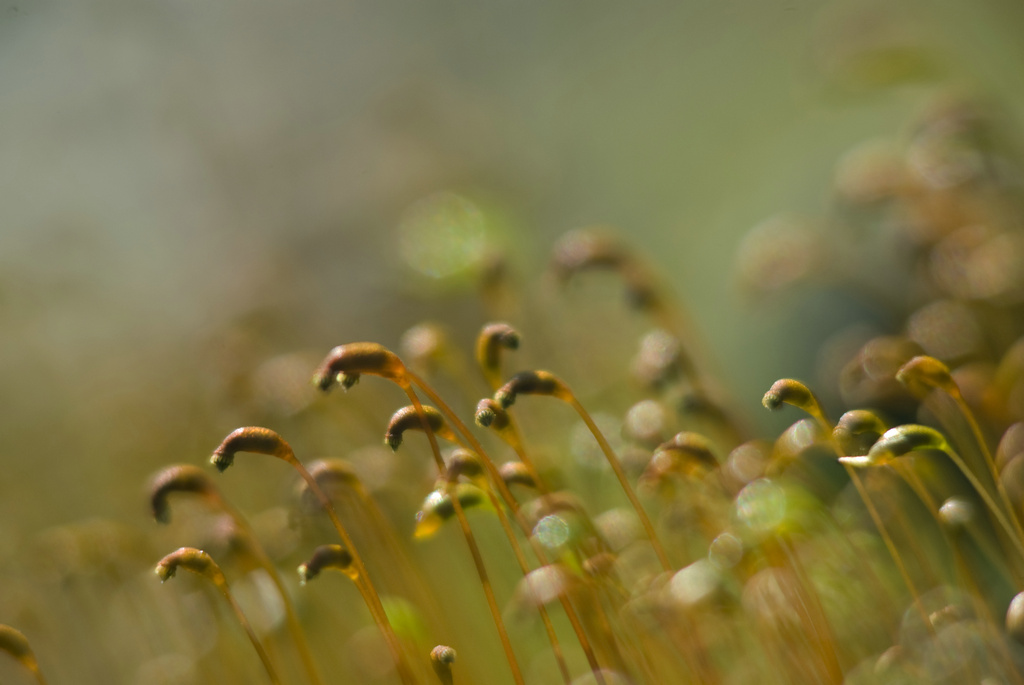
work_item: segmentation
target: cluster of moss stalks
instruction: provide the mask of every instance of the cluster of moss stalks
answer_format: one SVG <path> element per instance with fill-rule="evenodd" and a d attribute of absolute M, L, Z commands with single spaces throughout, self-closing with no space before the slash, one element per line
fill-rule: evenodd
<path fill-rule="evenodd" d="M 532 353 L 546 369 L 512 370 L 540 332 L 509 272 L 497 261 L 480 278 L 483 301 L 510 321 L 483 325 L 471 352 L 452 344 L 441 326 L 423 323 L 410 330 L 396 353 L 377 343 L 355 342 L 334 347 L 308 374 L 319 391 L 352 390 L 320 401 L 374 427 L 394 454 L 310 461 L 272 428 L 249 426 L 232 431 L 212 452 L 216 470 L 253 468 L 251 454 L 286 461 L 297 485 L 283 526 L 254 525 L 218 488 L 232 478 L 195 463 L 170 466 L 154 476 L 148 488 L 152 515 L 165 524 L 178 499 L 193 500 L 187 515 L 203 525 L 177 529 L 211 552 L 185 546 L 159 560 L 155 573 L 166 582 L 181 568 L 201 577 L 171 596 L 166 634 L 199 630 L 208 644 L 199 665 L 166 659 L 151 669 L 153 682 L 400 683 L 747 683 L 1024 682 L 1024 384 L 1024 207 L 1020 172 L 982 109 L 960 100 L 940 103 L 900 142 L 859 147 L 840 162 L 826 231 L 805 222 L 774 220 L 755 229 L 741 248 L 740 279 L 759 296 L 811 285 L 873 306 L 880 324 L 855 324 L 830 336 L 817 364 L 833 378 L 780 380 L 766 389 L 763 407 L 789 413 L 795 422 L 774 440 L 757 439 L 743 418 L 756 402 L 726 398 L 678 305 L 646 263 L 607 230 L 575 230 L 556 244 L 550 282 L 565 286 L 585 272 L 606 271 L 624 283 L 629 303 L 653 329 L 641 336 L 635 356 L 616 365 L 601 350 L 602 331 L 589 331 L 592 349 Z M 22 633 L 2 626 L 0 645 L 43 682 L 36 660 Z M 820 384 L 830 404 L 849 409 L 832 419 L 809 386 Z M 625 313 L 602 311 L 606 325 L 628 329 Z M 600 378 L 570 376 L 594 366 L 578 356 L 601 360 Z M 331 569 L 338 579 L 302 588 Z M 379 383 L 395 390 L 376 394 L 366 386 Z M 281 568 L 299 554 L 298 572 Z"/>

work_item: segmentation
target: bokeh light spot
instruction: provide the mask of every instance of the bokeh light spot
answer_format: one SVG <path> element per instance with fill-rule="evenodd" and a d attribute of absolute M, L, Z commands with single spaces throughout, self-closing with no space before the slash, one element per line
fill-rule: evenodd
<path fill-rule="evenodd" d="M 570 526 L 565 520 L 556 515 L 548 515 L 541 520 L 535 527 L 534 532 L 541 544 L 550 549 L 558 548 L 564 545 L 568 542 L 570 535 Z"/>
<path fill-rule="evenodd" d="M 759 479 L 752 482 L 741 491 L 736 500 L 736 511 L 740 520 L 756 532 L 768 532 L 781 524 L 785 517 L 787 505 L 785 492 L 779 486 L 767 479 Z"/>
<path fill-rule="evenodd" d="M 466 198 L 450 192 L 441 192 L 426 197 L 413 204 L 404 214 L 399 227 L 399 244 L 402 257 L 407 264 L 420 273 L 439 279 L 452 276 L 471 268 L 482 259 L 486 244 L 486 220 L 480 209 Z"/>

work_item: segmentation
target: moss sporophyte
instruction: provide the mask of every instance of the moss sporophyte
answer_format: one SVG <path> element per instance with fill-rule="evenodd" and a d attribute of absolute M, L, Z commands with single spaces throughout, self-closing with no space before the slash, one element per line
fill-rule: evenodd
<path fill-rule="evenodd" d="M 303 527 L 325 514 L 341 541 L 317 541 L 297 570 L 302 584 L 337 569 L 355 585 L 388 663 L 373 679 L 420 682 L 723 683 L 748 681 L 794 683 L 985 681 L 1022 683 L 1024 533 L 1020 522 L 1024 475 L 1024 372 L 1024 323 L 1010 322 L 1024 296 L 1024 278 L 1013 292 L 970 293 L 962 272 L 984 267 L 981 243 L 964 245 L 959 232 L 977 214 L 993 226 L 987 240 L 1016 235 L 1015 199 L 1003 175 L 983 172 L 950 187 L 919 170 L 921 146 L 969 145 L 975 120 L 939 112 L 908 142 L 904 182 L 867 197 L 837 185 L 836 213 L 916 215 L 915 246 L 905 257 L 906 302 L 894 291 L 888 307 L 906 312 L 904 327 L 833 347 L 848 351 L 837 378 L 819 379 L 825 402 L 804 382 L 788 377 L 771 384 L 761 403 L 772 411 L 791 406 L 806 413 L 773 442 L 753 438 L 753 402 L 729 399 L 696 330 L 650 264 L 608 228 L 574 230 L 555 245 L 549 281 L 578 291 L 548 303 L 572 321 L 572 299 L 603 271 L 622 281 L 635 316 L 609 309 L 604 315 L 638 331 L 639 353 L 593 376 L 571 361 L 590 350 L 530 350 L 537 318 L 483 323 L 474 345 L 463 346 L 439 323 L 417 324 L 402 340 L 411 363 L 379 343 L 359 342 L 335 346 L 311 374 L 317 390 L 352 389 L 365 375 L 395 384 L 406 406 L 361 408 L 363 420 L 378 420 L 384 444 L 397 454 L 388 473 L 338 458 L 316 460 L 306 470 L 284 438 L 268 428 L 240 428 L 215 449 L 212 464 L 224 471 L 243 451 L 275 456 L 297 470 Z M 197 466 L 176 466 L 156 475 L 151 490 L 153 516 L 166 522 L 170 494 L 187 494 L 232 517 L 243 554 L 277 579 L 276 560 L 260 546 L 252 529 Z M 311 654 L 287 583 L 275 580 L 307 681 L 320 682 L 317 654 Z M 744 246 L 744 282 L 777 293 L 769 249 Z M 941 327 L 954 336 L 967 317 L 989 345 L 941 361 Z M 228 596 L 225 576 L 203 552 L 182 550 L 181 555 Z M 481 289 L 516 293 L 508 266 L 481 272 Z M 280 646 L 271 657 L 248 627 L 271 680 L 291 662 Z M 536 363 L 566 371 L 510 370 L 525 356 Z M 530 394 L 569 404 L 569 412 L 521 399 Z M 332 588 L 322 587 L 314 600 L 299 590 L 302 601 L 325 602 Z M 412 521 L 395 520 L 402 508 L 416 512 Z M 833 425 L 826 406 L 845 409 Z M 940 202 L 960 219 L 931 211 Z M 760 227 L 749 239 L 754 245 L 770 231 Z M 426 444 L 408 440 L 409 430 L 424 434 Z M 433 461 L 432 474 L 422 467 L 425 450 Z"/>
<path fill-rule="evenodd" d="M 117 547 L 106 528 L 43 570 L 56 577 L 98 549 L 112 619 L 150 612 L 173 627 L 139 679 L 164 682 L 375 683 L 662 684 L 671 683 L 1024 683 L 1024 243 L 1019 166 L 980 108 L 962 101 L 930 111 L 883 166 L 841 161 L 820 230 L 778 217 L 754 229 L 739 248 L 742 292 L 764 310 L 783 292 L 831 303 L 836 331 L 780 312 L 776 329 L 805 351 L 811 338 L 825 342 L 800 368 L 771 368 L 746 384 L 766 391 L 759 411 L 757 392 L 727 393 L 715 358 L 651 259 L 607 227 L 575 229 L 556 243 L 547 272 L 521 275 L 496 251 L 480 262 L 478 308 L 436 306 L 449 320 L 416 322 L 394 350 L 376 342 L 345 342 L 300 367 L 309 400 L 291 415 L 244 408 L 252 425 L 210 436 L 211 469 L 199 453 L 152 476 L 147 492 L 150 514 L 163 525 L 146 533 L 173 550 L 154 567 L 161 581 L 181 576 L 151 597 L 139 594 L 139 580 L 111 560 Z M 38 683 L 57 661 L 43 621 L 24 610 L 24 632 L 0 625 L 4 667 Z M 626 306 L 603 302 L 601 279 L 625 288 Z M 870 327 L 843 307 L 877 309 Z M 773 440 L 758 436 L 770 420 L 786 422 Z M 146 550 L 148 565 L 167 549 Z"/>

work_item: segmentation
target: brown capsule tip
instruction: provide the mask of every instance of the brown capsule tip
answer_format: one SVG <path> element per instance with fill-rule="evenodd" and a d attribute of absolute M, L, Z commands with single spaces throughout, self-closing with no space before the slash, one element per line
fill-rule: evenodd
<path fill-rule="evenodd" d="M 487 428 L 491 426 L 496 416 L 495 408 L 496 404 L 491 400 L 485 399 L 480 402 L 474 416 L 475 421 L 480 427 Z"/>
<path fill-rule="evenodd" d="M 496 373 L 500 366 L 502 349 L 517 350 L 521 341 L 520 334 L 510 325 L 502 322 L 489 324 L 483 327 L 477 339 L 476 350 L 477 362 L 486 373 Z"/>
<path fill-rule="evenodd" d="M 445 645 L 437 645 L 431 651 L 430 658 L 433 669 L 438 678 L 443 685 L 452 685 L 453 679 L 451 669 L 457 655 L 454 649 Z"/>
<path fill-rule="evenodd" d="M 443 520 L 447 520 L 454 515 L 454 506 L 450 497 L 445 492 L 434 491 L 424 502 L 423 511 L 440 516 Z M 459 503 L 463 509 L 474 507 L 483 504 L 486 500 L 485 495 L 482 490 L 472 485 L 461 483 L 455 487 L 455 494 Z"/>
<path fill-rule="evenodd" d="M 419 414 L 414 406 L 410 405 L 400 409 L 392 415 L 385 433 L 384 442 L 394 451 L 402 444 L 404 432 L 408 430 L 424 430 L 424 417 L 431 432 L 449 441 L 457 441 L 456 437 L 447 426 L 446 422 L 442 414 L 435 408 L 428 406 L 423 407 L 423 418 Z"/>
<path fill-rule="evenodd" d="M 350 463 L 342 459 L 331 458 L 315 460 L 307 465 L 307 471 L 317 484 L 322 487 L 327 487 L 337 484 L 356 486 L 360 481 L 355 471 Z M 304 491 L 309 487 L 304 480 L 300 482 Z"/>
<path fill-rule="evenodd" d="M 455 509 L 453 501 L 447 492 L 443 488 L 432 491 L 425 499 L 420 510 L 416 515 L 416 523 L 413 536 L 418 539 L 430 537 L 440 529 L 442 525 L 455 516 Z M 486 500 L 485 493 L 477 487 L 466 483 L 459 483 L 454 486 L 455 494 L 462 509 L 464 510 L 484 504 Z"/>
<path fill-rule="evenodd" d="M 509 418 L 508 414 L 500 404 L 491 398 L 484 398 L 478 403 L 474 418 L 476 423 L 483 428 L 492 428 L 496 431 L 500 432 L 509 426 Z"/>
<path fill-rule="evenodd" d="M 882 435 L 888 428 L 884 421 L 876 414 L 869 410 L 851 410 L 841 416 L 833 430 L 833 437 L 847 454 L 854 452 L 860 449 L 868 449 L 864 442 L 859 436 Z"/>
<path fill-rule="evenodd" d="M 699 417 L 721 424 L 730 424 L 731 420 L 725 410 L 710 397 L 702 391 L 691 389 L 681 395 L 677 404 L 677 410 L 681 415 Z"/>
<path fill-rule="evenodd" d="M 838 421 L 834 430 L 834 436 L 849 436 L 867 433 L 876 433 L 880 435 L 886 432 L 888 428 L 883 420 L 876 414 L 869 410 L 852 410 L 843 414 Z"/>
<path fill-rule="evenodd" d="M 173 493 L 191 493 L 206 497 L 217 497 L 216 487 L 205 471 L 193 465 L 175 465 L 164 469 L 155 475 L 151 480 L 149 489 L 151 509 L 154 519 L 160 523 L 168 523 L 170 519 L 170 510 L 168 498 Z"/>
<path fill-rule="evenodd" d="M 710 468 L 718 467 L 718 461 L 713 452 L 711 442 L 703 435 L 689 431 L 684 431 L 677 434 L 670 440 L 660 445 L 656 450 L 677 450 L 687 457 Z"/>
<path fill-rule="evenodd" d="M 446 464 L 447 475 L 448 481 L 455 482 L 461 475 L 473 481 L 483 478 L 484 470 L 483 465 L 478 455 L 474 452 L 467 449 L 460 448 L 453 451 Z"/>
<path fill-rule="evenodd" d="M 317 485 L 326 492 L 328 497 L 332 497 L 335 493 L 338 486 L 346 486 L 356 490 L 362 487 L 361 483 L 351 464 L 342 459 L 322 459 L 313 461 L 306 465 L 306 469 Z M 319 509 L 319 501 L 307 482 L 303 479 L 298 481 L 296 488 L 296 494 L 303 506 L 315 511 Z"/>
<path fill-rule="evenodd" d="M 19 630 L 7 625 L 0 624 L 0 649 L 5 651 L 17 660 L 27 665 L 34 662 L 34 657 L 31 648 L 27 639 Z"/>
<path fill-rule="evenodd" d="M 952 377 L 950 370 L 944 363 L 933 357 L 925 355 L 921 355 L 912 358 L 897 371 L 896 378 L 901 383 L 913 394 L 918 397 L 924 397 L 933 389 L 938 388 L 956 397 L 959 393 L 959 389 Z"/>
<path fill-rule="evenodd" d="M 511 389 L 504 386 L 497 390 L 494 396 L 494 399 L 499 406 L 504 409 L 507 409 L 515 403 L 516 397 L 516 393 Z"/>
<path fill-rule="evenodd" d="M 215 450 L 210 461 L 218 470 L 222 472 L 232 465 L 237 452 L 249 452 L 273 456 L 287 460 L 292 454 L 290 447 L 281 436 L 272 430 L 260 427 L 242 427 L 229 434 Z"/>
<path fill-rule="evenodd" d="M 641 341 L 639 350 L 632 362 L 632 374 L 643 384 L 652 387 L 659 387 L 674 381 L 682 375 L 692 374 L 692 364 L 684 353 L 682 343 L 673 335 L 663 330 L 658 329 L 648 333 Z"/>
<path fill-rule="evenodd" d="M 356 383 L 362 374 L 376 375 L 403 384 L 407 382 L 405 367 L 398 356 L 380 344 L 369 342 L 344 344 L 333 348 L 317 368 L 313 377 L 313 384 L 323 391 L 327 391 L 338 381 L 346 390 Z"/>
<path fill-rule="evenodd" d="M 620 268 L 629 261 L 629 256 L 623 245 L 607 231 L 593 228 L 573 230 L 563 236 L 556 244 L 553 252 L 552 269 L 557 279 L 564 284 L 577 272 L 590 268 Z"/>
<path fill-rule="evenodd" d="M 432 663 L 441 664 L 445 666 L 449 666 L 455 662 L 457 655 L 456 651 L 451 647 L 444 645 L 437 645 L 431 650 L 430 657 Z"/>
<path fill-rule="evenodd" d="M 447 345 L 447 336 L 441 326 L 432 322 L 425 322 L 414 326 L 406 331 L 402 336 L 399 345 L 403 358 L 414 364 L 429 368 L 442 356 Z"/>
<path fill-rule="evenodd" d="M 564 400 L 569 398 L 568 390 L 562 381 L 548 371 L 526 371 L 515 375 L 495 393 L 494 399 L 504 410 L 514 404 L 518 395 L 523 394 L 548 395 Z"/>
<path fill-rule="evenodd" d="M 354 572 L 352 556 L 349 551 L 340 545 L 334 544 L 320 545 L 315 549 L 310 559 L 297 568 L 302 585 L 315 578 L 325 569 L 336 569 L 352 577 Z"/>
<path fill-rule="evenodd" d="M 584 572 L 591 577 L 607 577 L 613 570 L 617 558 L 612 552 L 599 552 L 599 553 L 585 560 L 582 566 Z"/>
<path fill-rule="evenodd" d="M 641 311 L 650 309 L 658 304 L 659 298 L 657 287 L 647 279 L 646 275 L 638 269 L 630 269 L 624 274 L 626 290 L 626 302 L 630 308 Z"/>
<path fill-rule="evenodd" d="M 189 547 L 183 547 L 165 556 L 158 563 L 154 571 L 163 583 L 173 577 L 179 567 L 183 568 L 197 574 L 204 576 L 213 581 L 219 583 L 223 578 L 222 573 L 217 565 L 209 555 L 201 550 Z"/>
<path fill-rule="evenodd" d="M 522 510 L 527 521 L 533 529 L 543 518 L 550 515 L 565 513 L 575 517 L 584 522 L 589 522 L 589 518 L 581 500 L 571 492 L 565 491 L 559 491 L 535 498 L 524 505 Z"/>
<path fill-rule="evenodd" d="M 803 383 L 793 379 L 780 379 L 773 384 L 763 397 L 762 403 L 765 408 L 771 410 L 777 410 L 784 404 L 789 404 L 813 414 L 818 411 L 818 403 L 813 394 Z"/>
<path fill-rule="evenodd" d="M 215 452 L 210 459 L 210 463 L 217 468 L 218 472 L 223 472 L 233 464 L 234 454 L 228 454 Z"/>
<path fill-rule="evenodd" d="M 532 474 L 524 463 L 517 461 L 508 461 L 499 468 L 499 474 L 507 486 L 518 485 L 533 489 L 537 489 L 537 484 Z"/>
<path fill-rule="evenodd" d="M 890 460 L 904 455 L 913 450 L 924 449 L 947 450 L 948 444 L 943 436 L 937 431 L 925 426 L 908 424 L 891 429 L 885 432 L 871 448 L 867 456 L 872 463 L 884 463 Z"/>
<path fill-rule="evenodd" d="M 691 432 L 682 432 L 655 448 L 649 464 L 642 477 L 647 483 L 655 483 L 669 473 L 690 474 L 699 471 L 703 472 L 717 468 L 719 463 L 711 448 L 711 443 L 704 436 Z"/>

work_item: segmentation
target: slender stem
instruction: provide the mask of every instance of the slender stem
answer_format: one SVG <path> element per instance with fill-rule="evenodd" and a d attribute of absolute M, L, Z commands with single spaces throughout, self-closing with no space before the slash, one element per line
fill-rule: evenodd
<path fill-rule="evenodd" d="M 912 597 L 913 603 L 922 618 L 925 627 L 931 636 L 935 637 L 935 632 L 928 614 L 923 605 L 916 587 L 907 570 L 891 537 L 888 532 L 863 483 L 853 467 L 844 463 L 844 467 L 851 481 L 854 485 L 900 574 Z"/>
<path fill-rule="evenodd" d="M 447 484 L 445 489 L 452 502 L 457 517 L 468 545 L 495 624 L 515 682 L 519 685 L 524 685 L 525 682 L 502 618 L 501 613 L 478 546 L 462 507 L 451 484 Z"/>
<path fill-rule="evenodd" d="M 273 573 L 271 578 L 283 599 L 287 625 L 292 635 L 308 678 L 314 685 L 322 685 L 323 681 L 317 669 L 307 640 L 304 634 L 293 604 L 287 596 L 287 591 L 278 573 Z"/>
<path fill-rule="evenodd" d="M 942 521 L 937 504 L 928 489 L 914 470 L 902 462 L 897 461 L 893 465 L 894 469 L 914 491 L 926 507 L 941 531 L 951 551 L 955 567 L 955 572 L 975 607 L 975 611 L 997 632 L 1003 629 L 995 619 L 987 603 L 982 600 L 980 590 L 960 549 Z M 1024 678 L 1014 666 L 1005 641 L 999 641 L 997 649 L 1007 672 L 1012 674 L 1015 682 L 1020 685 L 1024 682 Z M 988 552 L 987 546 L 983 546 L 994 568 L 998 568 L 1002 576 L 1012 584 L 1013 582 L 1006 570 L 1000 566 L 996 557 Z"/>
<path fill-rule="evenodd" d="M 510 414 L 508 416 L 509 423 L 507 431 L 498 431 L 499 437 L 510 446 L 517 456 L 527 469 L 529 474 L 533 479 L 540 494 L 549 494 L 549 490 L 541 478 L 539 472 L 524 447 L 522 435 L 515 417 Z M 494 374 L 490 374 L 484 369 L 484 374 L 492 391 L 497 391 L 501 384 L 501 376 L 499 369 Z"/>
<path fill-rule="evenodd" d="M 520 460 L 527 468 L 536 483 L 541 494 L 548 494 L 547 488 L 543 485 L 537 472 L 530 461 L 523 447 L 521 438 L 514 422 L 514 417 L 509 415 L 510 430 L 515 432 L 511 435 L 502 432 L 498 434 L 516 453 Z M 585 631 L 569 601 L 565 596 L 559 594 L 559 598 L 580 640 L 582 647 L 586 653 L 590 648 L 585 636 Z M 545 565 L 548 563 L 541 550 L 524 527 L 524 533 L 531 544 L 541 564 Z M 597 603 L 596 607 L 607 626 L 607 618 L 601 605 Z M 597 669 L 596 655 L 591 663 L 592 669 Z M 540 608 L 542 618 L 546 618 L 545 607 Z M 513 547 L 518 547 L 518 543 L 511 537 Z M 460 443 L 463 447 L 467 447 L 464 441 L 460 439 Z M 492 492 L 491 494 L 492 500 L 498 506 Z M 513 507 L 513 513 L 518 514 L 517 510 Z M 482 458 L 487 459 L 486 454 Z M 604 677 L 599 675 L 599 679 Z"/>
<path fill-rule="evenodd" d="M 939 507 L 921 479 L 913 469 L 898 461 L 893 466 L 907 481 L 910 486 L 915 490 L 930 509 L 934 510 L 933 514 L 939 526 L 944 530 L 943 524 L 938 514 Z M 975 538 L 975 542 L 992 566 L 1009 585 L 1013 586 L 1019 583 L 1023 579 L 1013 577 L 1015 568 L 998 563 L 1005 560 L 1000 558 L 999 553 L 980 539 Z M 950 539 L 950 544 L 953 548 L 956 555 L 962 557 L 954 541 Z"/>
<path fill-rule="evenodd" d="M 519 566 L 525 578 L 530 572 L 530 567 L 508 519 L 497 498 L 489 487 L 487 494 L 497 514 L 503 530 L 510 543 Z M 545 606 L 541 605 L 538 609 L 546 633 L 564 682 L 568 685 L 572 680 L 571 674 L 565 661 L 564 655 L 552 622 Z"/>
<path fill-rule="evenodd" d="M 882 602 L 884 606 L 883 611 L 892 618 L 895 605 L 892 601 L 892 593 L 885 585 L 865 556 L 861 554 L 856 543 L 852 540 L 847 530 L 835 519 L 834 515 L 830 513 L 830 518 L 836 527 L 845 544 L 853 554 L 855 562 L 873 587 L 877 594 L 876 600 Z M 890 629 L 889 633 L 895 645 L 898 641 L 898 632 Z M 893 622 L 897 622 L 899 616 L 902 612 L 897 609 L 896 618 Z"/>
<path fill-rule="evenodd" d="M 682 662 L 690 671 L 694 682 L 704 685 L 711 685 L 718 682 L 715 674 L 708 675 L 705 671 L 705 659 L 701 652 L 701 647 L 697 644 L 699 640 L 699 634 L 689 616 L 684 611 L 679 614 L 679 621 L 666 617 L 659 619 L 658 624 L 673 646 L 679 650 Z"/>
<path fill-rule="evenodd" d="M 913 529 L 906 516 L 902 515 L 902 512 L 893 517 L 902 533 L 911 558 L 917 560 L 917 567 L 924 583 L 926 587 L 935 587 L 943 584 L 947 579 L 939 579 L 923 548 L 918 541 L 919 533 Z"/>
<path fill-rule="evenodd" d="M 499 433 L 499 436 L 509 445 L 520 461 L 526 468 L 528 473 L 536 485 L 537 490 L 543 495 L 550 494 L 550 489 L 543 480 L 532 459 L 529 455 L 524 446 L 520 430 L 514 417 L 510 415 L 507 435 Z"/>
<path fill-rule="evenodd" d="M 956 561 L 959 555 L 956 547 L 950 538 L 940 516 L 938 505 L 920 478 L 912 468 L 903 462 L 897 461 L 893 463 L 893 469 L 897 474 L 912 490 L 925 507 L 948 543 Z"/>
<path fill-rule="evenodd" d="M 429 588 L 420 568 L 412 562 L 404 546 L 400 543 L 399 538 L 392 524 L 385 516 L 361 483 L 355 489 L 359 500 L 368 513 L 372 524 L 376 529 L 375 535 L 381 541 L 384 548 L 397 560 L 401 577 L 411 579 L 413 590 L 426 608 L 429 615 L 444 626 L 444 614 L 434 594 Z"/>
<path fill-rule="evenodd" d="M 485 593 L 486 599 L 514 679 L 517 685 L 524 685 L 524 680 L 494 594 L 480 551 L 461 504 L 454 491 L 453 484 L 445 479 L 445 493 L 451 501 L 461 529 L 471 553 L 478 576 Z M 440 475 L 444 476 L 446 470 L 436 438 L 428 423 L 422 404 L 410 385 L 402 386 L 421 419 L 424 431 L 427 435 Z"/>
<path fill-rule="evenodd" d="M 803 610 L 814 634 L 822 664 L 829 676 L 831 682 L 840 684 L 843 680 L 843 673 L 839 662 L 835 637 L 816 592 L 801 563 L 798 555 L 787 538 L 779 535 L 779 543 L 785 559 L 797 578 L 796 590 L 800 597 Z"/>
<path fill-rule="evenodd" d="M 229 590 L 226 582 L 222 578 L 214 582 L 217 588 L 221 593 L 229 604 L 237 619 L 245 631 L 263 664 L 271 682 L 275 685 L 280 685 L 281 682 L 274 669 L 266 652 L 251 625 Z"/>
<path fill-rule="evenodd" d="M 766 619 L 762 617 L 757 617 L 754 623 L 754 632 L 757 643 L 761 645 L 771 665 L 771 669 L 774 674 L 787 674 L 789 682 L 811 682 L 806 678 L 801 676 L 797 673 L 792 660 L 784 658 L 793 650 L 782 649 L 774 630 L 769 626 Z"/>
<path fill-rule="evenodd" d="M 500 496 L 511 511 L 518 512 L 518 504 L 483 447 L 466 425 L 444 400 L 437 394 L 429 384 L 410 370 L 405 371 L 410 379 L 445 416 L 448 421 L 470 446 L 472 450 L 481 456 L 483 464 Z M 530 528 L 522 522 L 524 533 L 530 535 Z"/>
<path fill-rule="evenodd" d="M 625 661 L 619 646 L 619 641 L 613 630 L 607 614 L 602 603 L 596 587 L 591 587 L 589 583 L 585 586 L 587 592 L 582 601 L 589 610 L 585 612 L 590 616 L 590 620 L 594 633 L 605 645 L 604 649 L 608 656 L 608 661 L 614 664 L 613 669 L 620 672 L 625 676 L 632 677 L 630 665 Z"/>
<path fill-rule="evenodd" d="M 254 558 L 262 569 L 267 573 L 281 598 L 288 627 L 301 659 L 308 678 L 315 685 L 323 685 L 323 681 L 317 669 L 307 640 L 286 587 L 279 573 L 256 538 L 251 528 L 243 515 L 225 500 L 219 497 L 220 505 L 232 519 L 237 527 L 249 538 Z"/>
<path fill-rule="evenodd" d="M 577 412 L 597 441 L 615 475 L 637 514 L 643 526 L 664 570 L 669 571 L 673 570 L 666 553 L 656 533 L 653 525 L 629 482 L 620 462 L 614 453 L 611 447 L 589 414 L 578 401 L 574 395 L 570 393 L 568 397 L 568 402 Z"/>
<path fill-rule="evenodd" d="M 26 667 L 34 676 L 38 684 L 39 685 L 47 685 L 47 681 L 45 679 L 34 656 L 33 655 L 31 662 L 27 663 Z"/>
<path fill-rule="evenodd" d="M 289 461 L 297 470 L 320 502 L 342 540 L 343 544 L 352 556 L 352 562 L 357 574 L 355 583 L 367 607 L 378 626 L 393 657 L 401 680 L 407 685 L 412 685 L 416 680 L 403 652 L 401 644 L 388 619 L 379 595 L 372 583 L 365 566 L 351 538 L 339 519 L 332 503 L 311 475 L 294 456 L 290 455 Z"/>
<path fill-rule="evenodd" d="M 924 625 L 931 637 L 935 637 L 935 630 L 914 583 L 910 576 L 895 544 L 863 483 L 853 467 L 846 463 L 842 462 L 848 476 L 854 485 L 889 553 L 911 595 L 913 603 L 921 617 Z M 834 427 L 822 411 L 816 399 L 808 411 L 823 429 L 829 443 L 837 457 L 845 456 L 833 432 Z"/>
<path fill-rule="evenodd" d="M 987 442 L 973 413 L 960 392 L 958 391 L 951 395 L 959 409 L 967 421 L 974 438 L 978 445 L 984 460 L 988 468 L 998 494 L 1014 527 L 1018 540 L 1024 541 L 1024 531 L 1000 476 L 991 453 L 988 447 Z"/>
<path fill-rule="evenodd" d="M 500 435 L 513 450 L 537 485 L 538 489 L 542 495 L 549 495 L 549 490 L 542 480 L 540 474 L 530 460 L 522 444 L 522 439 L 514 418 L 509 416 L 509 428 L 511 435 Z M 573 629 L 579 636 L 586 636 L 585 631 L 567 598 L 559 595 L 563 607 L 568 616 Z M 549 639 L 556 639 L 548 627 L 550 620 L 544 607 L 541 606 L 541 616 L 545 623 L 545 630 L 549 630 Z M 557 649 L 556 653 L 562 673 L 567 676 L 568 671 L 561 656 L 561 650 Z M 509 538 L 512 542 L 514 548 L 518 548 L 518 544 L 514 540 L 513 532 L 509 531 Z M 590 648 L 584 637 L 580 639 L 585 651 Z M 547 560 L 539 552 L 538 557 L 542 564 L 546 564 Z M 597 669 L 596 655 L 591 663 L 591 669 Z M 507 521 L 499 508 L 500 516 Z M 529 533 L 525 533 L 527 538 L 531 541 Z M 603 615 L 603 611 L 598 604 L 598 609 Z M 490 496 L 495 500 L 493 492 Z M 523 574 L 527 568 L 523 566 Z M 553 649 L 556 644 L 552 643 Z M 498 504 L 494 502 L 497 509 Z"/>
<path fill-rule="evenodd" d="M 442 685 L 454 685 L 454 678 L 453 674 L 450 669 L 445 671 L 438 671 L 437 675 Z"/>
<path fill-rule="evenodd" d="M 545 566 L 549 563 L 543 548 L 532 536 L 532 529 L 521 513 L 518 502 L 510 491 L 483 447 L 466 425 L 438 394 L 423 380 L 411 371 L 407 371 L 409 378 L 427 395 L 430 400 L 445 416 L 448 421 L 479 456 L 492 482 L 523 532 L 540 564 Z M 574 631 L 581 648 L 585 655 L 592 672 L 600 685 L 605 685 L 606 681 L 595 654 L 577 613 L 572 604 L 566 596 L 559 594 L 559 600 Z"/>
<path fill-rule="evenodd" d="M 508 519 L 492 490 L 488 488 L 487 494 L 497 514 L 503 530 L 511 545 L 524 577 L 530 572 L 530 568 Z M 571 674 L 565 661 L 564 654 L 548 612 L 545 606 L 540 605 L 539 612 L 543 625 L 564 682 L 568 685 L 571 681 Z M 522 448 L 520 435 L 513 418 L 509 416 L 509 428 L 511 435 L 507 441 L 516 453 L 541 493 L 546 493 L 546 489 L 532 462 Z M 490 373 L 483 368 L 484 375 L 492 390 L 497 390 L 501 383 L 500 369 Z M 467 389 L 470 385 L 465 373 L 457 374 Z M 464 371 L 464 367 L 460 365 L 458 369 Z"/>
<path fill-rule="evenodd" d="M 1018 552 L 1024 557 L 1024 544 L 1016 534 L 1014 528 L 978 479 L 970 470 L 961 457 L 949 447 L 943 450 L 966 477 L 1008 535 Z"/>

